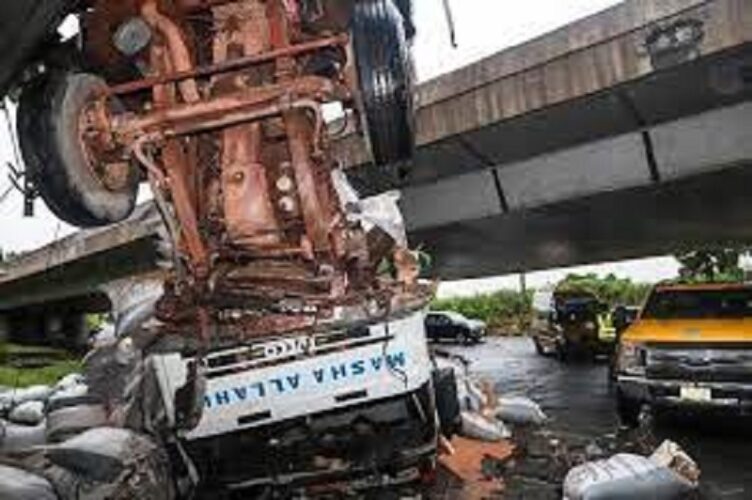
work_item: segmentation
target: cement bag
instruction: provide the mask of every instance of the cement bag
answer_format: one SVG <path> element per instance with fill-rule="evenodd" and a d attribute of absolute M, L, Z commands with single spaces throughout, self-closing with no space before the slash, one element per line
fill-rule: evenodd
<path fill-rule="evenodd" d="M 52 486 L 46 479 L 17 468 L 0 465 L 0 499 L 5 500 L 59 500 Z"/>
<path fill-rule="evenodd" d="M 83 384 L 74 385 L 68 386 L 53 393 L 48 400 L 48 407 L 54 404 L 57 404 L 62 401 L 68 401 L 68 400 L 85 398 L 88 394 L 88 386 Z"/>
<path fill-rule="evenodd" d="M 461 414 L 461 435 L 473 439 L 490 442 L 497 442 L 509 438 L 511 434 L 507 428 L 500 422 L 487 419 L 480 414 L 464 411 Z"/>
<path fill-rule="evenodd" d="M 45 451 L 46 456 L 55 466 L 68 470 L 77 476 L 80 483 L 87 486 L 87 494 L 79 497 L 88 500 L 98 500 L 103 498 L 165 500 L 175 499 L 172 483 L 170 463 L 166 452 L 148 437 L 125 429 L 100 427 L 88 431 L 65 442 L 47 447 Z"/>
<path fill-rule="evenodd" d="M 15 406 L 9 414 L 9 420 L 14 423 L 30 425 L 36 425 L 43 421 L 44 415 L 45 403 L 42 401 L 28 401 Z"/>
<path fill-rule="evenodd" d="M 649 498 L 665 500 L 682 499 L 695 488 L 692 484 L 668 468 L 660 465 L 645 457 L 628 454 L 619 454 L 607 460 L 588 462 L 570 470 L 565 478 L 563 492 L 565 500 L 642 500 Z"/>
<path fill-rule="evenodd" d="M 26 388 L 11 390 L 4 393 L 0 394 L 0 407 L 8 406 L 12 407 L 28 401 L 46 401 L 53 391 L 51 387 L 43 385 L 37 385 Z"/>
<path fill-rule="evenodd" d="M 87 479 L 99 482 L 111 482 L 119 475 L 133 462 L 138 461 L 142 456 L 155 448 L 154 444 L 147 438 L 125 429 L 106 427 L 98 427 L 87 431 L 64 442 L 49 447 L 46 451 L 46 455 L 54 464 L 69 470 Z"/>
<path fill-rule="evenodd" d="M 650 457 L 650 460 L 659 465 L 670 469 L 685 479 L 694 486 L 699 485 L 700 470 L 695 461 L 677 444 L 669 440 L 665 440 L 655 451 Z"/>
<path fill-rule="evenodd" d="M 541 425 L 545 423 L 547 417 L 538 404 L 527 398 L 500 398 L 497 407 L 494 411 L 494 416 L 499 419 L 507 423 L 522 425 Z"/>
<path fill-rule="evenodd" d="M 79 373 L 72 373 L 67 375 L 62 378 L 55 384 L 54 389 L 54 393 L 67 390 L 73 387 L 78 386 L 85 384 L 85 379 L 83 375 Z"/>
<path fill-rule="evenodd" d="M 45 421 L 35 426 L 20 425 L 0 420 L 0 454 L 2 454 L 24 450 L 37 446 L 42 445 L 46 443 L 46 436 L 45 432 L 46 426 Z"/>
<path fill-rule="evenodd" d="M 112 304 L 112 310 L 115 321 L 114 333 L 118 339 L 129 335 L 140 328 L 145 321 L 153 317 L 155 305 L 163 293 L 164 280 L 150 276 L 148 277 L 128 278 L 107 284 L 104 288 Z"/>
<path fill-rule="evenodd" d="M 80 405 L 59 407 L 48 413 L 46 424 L 46 438 L 49 443 L 58 443 L 63 441 L 90 429 L 98 427 L 106 426 L 108 422 L 107 414 L 103 405 L 99 404 L 78 404 Z"/>

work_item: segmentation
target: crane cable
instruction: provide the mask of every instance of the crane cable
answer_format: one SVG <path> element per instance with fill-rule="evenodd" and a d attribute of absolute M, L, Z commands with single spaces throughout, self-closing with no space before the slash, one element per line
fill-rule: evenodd
<path fill-rule="evenodd" d="M 456 29 L 454 17 L 452 8 L 450 4 L 450 0 L 442 0 L 445 15 L 450 37 L 450 41 L 453 48 L 458 48 L 456 33 Z"/>
<path fill-rule="evenodd" d="M 12 148 L 15 165 L 21 165 L 21 155 L 19 146 L 15 132 L 12 125 L 12 121 L 7 104 L 7 100 L 4 98 L 0 104 L 0 108 L 2 108 L 4 118 Z M 11 181 L 11 185 L 6 188 L 0 195 L 0 205 L 2 205 L 17 185 Z"/>

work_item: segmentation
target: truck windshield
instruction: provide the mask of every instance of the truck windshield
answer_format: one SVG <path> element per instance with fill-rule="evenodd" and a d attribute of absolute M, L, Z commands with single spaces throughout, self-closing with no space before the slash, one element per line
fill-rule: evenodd
<path fill-rule="evenodd" d="M 735 318 L 752 317 L 752 289 L 735 289 L 731 290 L 666 290 L 653 293 L 644 310 L 642 317 L 648 319 L 660 319 Z"/>

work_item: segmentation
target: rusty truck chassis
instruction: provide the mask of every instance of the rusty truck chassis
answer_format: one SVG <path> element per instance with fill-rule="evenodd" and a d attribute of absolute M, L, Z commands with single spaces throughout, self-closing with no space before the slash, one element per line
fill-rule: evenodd
<path fill-rule="evenodd" d="M 239 339 L 306 329 L 334 313 L 336 307 L 378 304 L 387 311 L 396 295 L 415 292 L 416 263 L 408 251 L 393 244 L 372 245 L 361 224 L 350 222 L 333 184 L 332 170 L 338 167 L 330 152 L 329 133 L 321 112 L 323 104 L 338 103 L 357 113 L 358 80 L 348 33 L 327 31 L 313 34 L 302 29 L 297 2 L 283 0 L 179 1 L 176 12 L 186 16 L 201 13 L 211 22 L 209 63 L 195 64 L 198 38 L 178 15 L 168 15 L 163 1 L 145 0 L 133 14 L 151 30 L 151 41 L 140 56 L 149 73 L 142 79 L 103 87 L 80 114 L 80 139 L 91 166 L 103 185 L 117 189 L 137 162 L 144 170 L 168 229 L 175 253 L 174 268 L 157 311 L 167 333 L 192 332 L 207 343 L 219 327 Z M 324 57 L 335 71 L 324 76 L 305 71 L 311 57 Z M 94 7 L 85 23 L 114 23 L 107 8 Z M 396 264 L 394 276 L 377 276 L 376 268 L 386 257 Z"/>

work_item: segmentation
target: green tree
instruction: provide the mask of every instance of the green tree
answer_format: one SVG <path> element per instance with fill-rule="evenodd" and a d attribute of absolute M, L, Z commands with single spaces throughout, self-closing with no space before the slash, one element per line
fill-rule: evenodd
<path fill-rule="evenodd" d="M 651 285 L 643 283 L 636 283 L 627 278 L 620 278 L 611 273 L 604 277 L 591 273 L 589 274 L 570 274 L 556 286 L 556 290 L 561 291 L 590 293 L 594 295 L 600 300 L 607 303 L 612 307 L 619 305 L 635 306 L 641 305 L 651 288 Z"/>
<path fill-rule="evenodd" d="M 681 266 L 680 271 L 680 280 L 686 282 L 729 282 L 742 281 L 744 277 L 744 272 L 740 265 L 740 258 L 750 251 L 746 248 L 731 248 L 712 247 L 695 249 L 682 252 L 675 255 Z"/>

